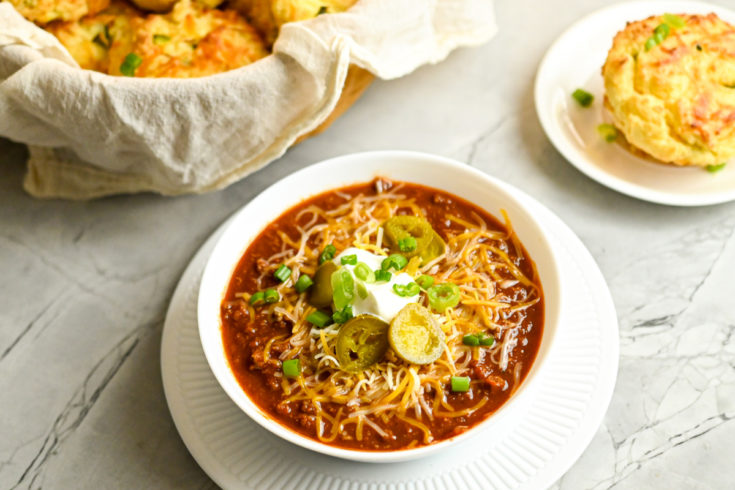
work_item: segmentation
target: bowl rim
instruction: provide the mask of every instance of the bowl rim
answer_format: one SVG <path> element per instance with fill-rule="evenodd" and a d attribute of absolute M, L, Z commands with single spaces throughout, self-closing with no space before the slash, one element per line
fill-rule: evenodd
<path fill-rule="evenodd" d="M 202 273 L 197 302 L 197 320 L 200 339 L 207 362 L 218 383 L 232 401 L 255 422 L 273 434 L 294 444 L 319 453 L 348 460 L 377 463 L 405 461 L 430 455 L 477 435 L 511 416 L 510 407 L 520 407 L 526 402 L 533 387 L 538 384 L 538 375 L 548 360 L 558 334 L 562 309 L 560 261 L 549 235 L 525 204 L 512 193 L 513 187 L 493 177 L 454 159 L 419 152 L 398 150 L 383 150 L 346 154 L 311 164 L 275 182 L 235 212 L 213 248 Z M 545 275 L 540 278 L 544 292 L 544 323 L 542 340 L 535 359 L 523 382 L 503 405 L 490 415 L 459 435 L 427 445 L 414 448 L 382 451 L 350 449 L 330 445 L 301 434 L 282 424 L 260 408 L 239 385 L 229 365 L 222 343 L 220 305 L 235 269 L 247 248 L 267 225 L 287 210 L 309 198 L 329 190 L 367 181 L 378 175 L 390 178 L 390 163 L 401 159 L 417 160 L 436 169 L 453 172 L 458 180 L 475 179 L 501 196 L 504 210 L 513 205 L 531 230 L 521 241 L 526 249 L 531 235 L 539 243 L 537 253 L 529 254 L 536 264 L 538 252 L 543 251 L 546 255 Z M 227 263 L 226 281 L 223 285 L 215 276 L 222 274 L 222 266 L 217 262 L 236 237 L 238 224 L 244 220 L 251 211 L 279 195 L 280 189 L 336 167 L 356 164 L 350 160 L 374 162 L 381 170 L 372 177 L 358 175 L 347 178 L 345 183 L 310 190 L 295 198 L 286 199 L 267 219 L 262 218 L 264 225 L 248 235 L 241 245 L 239 254 L 230 253 L 235 258 Z M 423 183 L 417 180 L 398 179 L 440 189 L 458 195 L 440 185 Z M 497 213 L 467 198 L 462 198 L 497 217 Z"/>

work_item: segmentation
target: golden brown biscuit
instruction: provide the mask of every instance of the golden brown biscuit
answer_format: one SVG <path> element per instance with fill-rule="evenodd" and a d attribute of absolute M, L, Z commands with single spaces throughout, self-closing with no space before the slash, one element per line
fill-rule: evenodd
<path fill-rule="evenodd" d="M 79 21 L 59 22 L 54 22 L 46 26 L 46 30 L 55 35 L 66 48 L 82 68 L 103 72 L 107 73 L 109 64 L 109 50 L 114 38 L 120 38 L 128 35 L 131 19 L 143 17 L 140 13 L 133 8 L 120 1 L 113 1 L 108 8 L 98 14 L 85 17 Z"/>
<path fill-rule="evenodd" d="M 109 4 L 109 0 L 9 0 L 16 10 L 28 20 L 41 24 L 45 24 L 55 21 L 74 21 L 80 19 L 86 15 L 93 15 L 105 9 Z"/>
<path fill-rule="evenodd" d="M 228 5 L 242 13 L 256 28 L 264 37 L 267 43 L 271 45 L 277 36 L 280 26 L 286 23 L 310 19 L 324 13 L 335 13 L 342 12 L 350 8 L 358 0 L 231 0 Z"/>
<path fill-rule="evenodd" d="M 187 0 L 181 0 L 174 7 L 171 13 L 164 15 L 152 14 L 140 19 L 133 19 L 129 35 L 114 39 L 110 51 L 109 73 L 115 75 L 125 75 L 141 77 L 169 77 L 180 78 L 199 77 L 226 71 L 246 65 L 266 56 L 268 52 L 258 33 L 236 11 L 205 10 Z"/>
<path fill-rule="evenodd" d="M 630 23 L 617 34 L 602 70 L 605 86 L 605 104 L 612 114 L 614 124 L 624 135 L 630 144 L 661 161 L 678 165 L 717 165 L 735 156 L 735 28 L 714 15 L 690 15 L 680 14 L 679 18 L 668 16 L 654 16 L 644 20 Z"/>
<path fill-rule="evenodd" d="M 161 13 L 170 11 L 173 6 L 178 0 L 131 0 L 136 6 L 142 10 Z M 215 8 L 221 4 L 224 0 L 192 0 L 197 4 L 207 9 L 211 9 Z"/>

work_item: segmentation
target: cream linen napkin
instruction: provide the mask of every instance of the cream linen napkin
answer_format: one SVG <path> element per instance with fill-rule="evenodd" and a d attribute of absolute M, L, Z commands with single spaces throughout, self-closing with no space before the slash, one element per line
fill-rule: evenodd
<path fill-rule="evenodd" d="M 0 136 L 31 145 L 25 189 L 35 197 L 85 199 L 120 193 L 151 191 L 167 195 L 207 191 L 225 187 L 281 156 L 299 136 L 315 128 L 330 114 L 340 96 L 349 64 L 359 65 L 384 80 L 400 77 L 427 63 L 439 62 L 458 46 L 481 44 L 496 32 L 491 0 L 361 0 L 350 11 L 283 26 L 271 56 L 237 70 L 198 79 L 142 79 L 110 76 L 80 69 L 56 38 L 23 19 L 8 2 L 0 3 Z"/>

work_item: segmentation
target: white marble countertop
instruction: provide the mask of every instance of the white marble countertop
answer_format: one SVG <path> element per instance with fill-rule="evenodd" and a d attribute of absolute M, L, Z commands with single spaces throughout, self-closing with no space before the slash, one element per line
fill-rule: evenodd
<path fill-rule="evenodd" d="M 610 286 L 620 320 L 621 359 L 616 389 L 604 423 L 581 458 L 555 486 L 560 489 L 645 488 L 732 488 L 735 483 L 735 341 L 735 203 L 699 208 L 674 208 L 642 202 L 604 188 L 579 173 L 556 152 L 542 132 L 533 107 L 532 87 L 535 70 L 546 48 L 572 21 L 608 3 L 604 0 L 496 1 L 500 33 L 484 47 L 456 51 L 448 60 L 393 82 L 376 82 L 351 110 L 322 135 L 304 142 L 265 169 L 223 191 L 201 196 L 166 198 L 148 194 L 79 202 L 40 201 L 29 198 L 21 189 L 26 149 L 0 139 L 0 405 L 0 488 L 209 488 L 215 486 L 189 455 L 177 433 L 167 409 L 160 378 L 159 353 L 162 323 L 173 289 L 193 253 L 225 217 L 275 181 L 308 164 L 343 153 L 376 149 L 412 149 L 461 159 L 528 192 L 558 214 L 578 234 L 598 262 Z M 727 6 L 732 0 L 713 2 Z"/>

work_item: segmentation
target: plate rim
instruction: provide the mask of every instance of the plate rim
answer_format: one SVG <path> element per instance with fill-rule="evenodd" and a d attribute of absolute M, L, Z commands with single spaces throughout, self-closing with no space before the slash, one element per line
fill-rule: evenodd
<path fill-rule="evenodd" d="M 631 9 L 648 7 L 652 10 L 692 9 L 725 12 L 735 18 L 735 10 L 705 2 L 684 0 L 662 1 L 648 1 L 620 2 L 595 10 L 575 21 L 559 34 L 545 52 L 538 66 L 534 81 L 534 103 L 537 117 L 548 139 L 565 160 L 585 175 L 599 184 L 628 196 L 653 203 L 681 207 L 707 206 L 725 203 L 735 200 L 735 185 L 732 189 L 712 193 L 680 194 L 653 189 L 629 181 L 607 173 L 585 159 L 572 152 L 564 137 L 553 130 L 554 126 L 551 113 L 551 102 L 543 94 L 544 87 L 541 85 L 551 69 L 551 57 L 559 49 L 563 41 L 581 27 L 613 11 L 622 11 Z"/>

